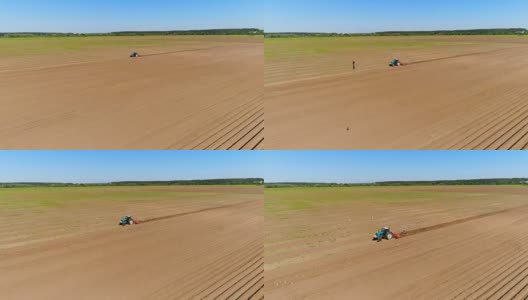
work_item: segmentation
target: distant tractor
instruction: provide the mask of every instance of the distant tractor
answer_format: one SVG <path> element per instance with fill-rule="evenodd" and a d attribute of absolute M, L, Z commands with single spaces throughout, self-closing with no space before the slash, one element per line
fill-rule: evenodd
<path fill-rule="evenodd" d="M 389 65 L 391 67 L 398 67 L 402 65 L 401 61 L 397 58 L 396 58 L 392 60 Z"/>
<path fill-rule="evenodd" d="M 133 52 L 130 54 L 130 58 L 135 58 L 140 57 L 140 54 L 137 52 Z"/>
<path fill-rule="evenodd" d="M 398 233 L 392 232 L 389 227 L 384 227 L 375 233 L 372 240 L 375 241 L 380 242 L 384 239 L 389 240 L 394 239 L 392 238 L 397 239 L 401 238 L 401 235 Z"/>
<path fill-rule="evenodd" d="M 119 224 L 121 226 L 132 225 L 137 224 L 139 223 L 135 220 L 134 220 L 132 216 L 126 216 L 122 218 Z"/>

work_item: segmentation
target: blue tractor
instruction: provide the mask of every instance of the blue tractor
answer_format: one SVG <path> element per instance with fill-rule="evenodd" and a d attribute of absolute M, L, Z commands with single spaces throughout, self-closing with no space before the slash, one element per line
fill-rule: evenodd
<path fill-rule="evenodd" d="M 397 58 L 396 58 L 392 60 L 389 65 L 391 67 L 397 67 L 402 65 L 401 61 Z"/>
<path fill-rule="evenodd" d="M 392 231 L 391 231 L 389 227 L 384 227 L 375 233 L 373 237 L 373 241 L 381 242 L 383 239 L 390 240 L 394 237 L 394 235 Z"/>
<path fill-rule="evenodd" d="M 126 216 L 122 218 L 119 224 L 121 226 L 123 226 L 137 224 L 137 223 L 133 218 L 132 216 Z"/>

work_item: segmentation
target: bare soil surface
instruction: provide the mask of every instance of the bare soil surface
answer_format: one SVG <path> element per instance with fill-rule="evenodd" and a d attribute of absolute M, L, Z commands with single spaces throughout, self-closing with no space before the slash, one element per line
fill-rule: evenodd
<path fill-rule="evenodd" d="M 391 50 L 387 49 L 351 50 L 311 57 L 292 57 L 266 60 L 265 73 L 265 102 L 267 129 L 266 149 L 494 149 L 528 149 L 528 107 L 524 100 L 528 98 L 528 88 L 524 81 L 528 74 L 528 39 L 513 37 L 430 37 L 425 40 L 443 42 L 442 46 Z M 400 58 L 406 65 L 391 69 L 388 64 L 394 56 Z M 424 42 L 424 38 L 401 38 L 404 42 Z M 355 59 L 358 69 L 352 70 L 352 63 Z"/>
<path fill-rule="evenodd" d="M 261 149 L 264 137 L 263 96 L 263 38 L 240 37 L 236 38 L 202 37 L 171 37 L 171 43 L 165 46 L 138 47 L 134 49 L 122 48 L 105 48 L 71 53 L 5 57 L 0 59 L 0 106 L 0 147 L 7 149 Z M 133 59 L 128 57 L 131 51 L 138 51 L 143 57 Z"/>
<path fill-rule="evenodd" d="M 453 193 L 452 200 L 444 202 L 356 203 L 323 206 L 318 209 L 266 218 L 265 271 L 265 288 L 266 298 L 273 299 L 526 299 L 528 295 L 528 240 L 519 233 L 528 223 L 525 216 L 528 212 L 527 189 L 499 187 L 412 188 L 411 191 Z M 383 226 L 390 226 L 395 232 L 406 230 L 412 234 L 398 240 L 378 242 L 371 241 L 373 233 Z"/>
<path fill-rule="evenodd" d="M 160 187 L 157 189 L 172 189 L 176 193 L 184 192 L 190 195 L 155 201 L 141 201 L 134 199 L 117 203 L 87 202 L 65 207 L 34 210 L 11 209 L 2 211 L 0 251 L 0 298 L 7 299 L 170 299 L 263 299 L 263 220 L 262 209 L 263 199 L 262 188 L 193 187 L 189 188 Z M 119 219 L 126 214 L 130 214 L 139 219 L 148 221 L 140 224 L 124 227 L 118 226 Z"/>

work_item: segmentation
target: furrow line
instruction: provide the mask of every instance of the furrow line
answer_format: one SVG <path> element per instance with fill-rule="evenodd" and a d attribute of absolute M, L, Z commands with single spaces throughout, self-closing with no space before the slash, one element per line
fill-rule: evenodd
<path fill-rule="evenodd" d="M 247 300 L 252 298 L 260 291 L 264 288 L 264 277 L 263 275 L 260 279 L 251 286 L 242 294 L 236 299 L 238 300 Z"/>
<path fill-rule="evenodd" d="M 501 288 L 511 281 L 511 279 L 505 283 L 501 286 L 498 286 L 505 280 L 524 266 L 528 264 L 528 261 L 524 260 L 523 264 L 518 264 L 510 266 L 510 267 L 499 274 L 486 284 L 488 285 L 494 283 L 487 288 L 479 294 L 475 294 L 469 296 L 463 299 L 484 299 L 490 299 L 494 295 L 499 292 Z M 526 270 L 526 266 L 524 270 Z"/>
<path fill-rule="evenodd" d="M 239 105 L 235 107 L 230 109 L 228 112 L 224 112 L 219 114 L 214 114 L 217 110 L 221 103 L 216 103 L 205 109 L 206 110 L 212 110 L 212 112 L 208 113 L 210 122 L 208 122 L 201 127 L 195 130 L 191 133 L 182 138 L 178 141 L 171 144 L 166 148 L 169 149 L 179 148 L 186 149 L 191 149 L 194 144 L 196 143 L 196 139 L 200 137 L 205 131 L 210 129 L 212 125 L 217 126 L 221 126 L 226 123 L 232 118 L 238 114 L 247 110 L 248 107 L 252 107 L 256 103 L 261 102 L 261 95 L 252 98 L 246 102 Z"/>
<path fill-rule="evenodd" d="M 482 273 L 484 276 L 474 281 L 470 281 L 471 285 L 467 286 L 461 285 L 447 294 L 449 298 L 453 299 L 457 299 L 461 297 L 465 299 L 480 289 L 493 279 L 493 277 L 497 272 L 501 272 L 508 269 L 514 264 L 518 262 L 512 254 L 515 254 L 515 252 L 505 252 L 508 253 L 500 257 L 500 259 L 485 263 L 494 266 L 485 272 Z M 488 267 L 485 265 L 482 269 Z M 453 296 L 450 296 L 455 293 L 457 293 Z"/>
<path fill-rule="evenodd" d="M 224 285 L 216 289 L 211 291 L 205 296 L 200 299 L 217 299 L 222 295 L 230 291 L 241 287 L 240 284 L 245 284 L 245 280 L 249 277 L 256 272 L 263 271 L 264 267 L 263 258 L 258 259 L 255 263 L 245 267 L 241 272 L 230 278 L 226 281 Z"/>
<path fill-rule="evenodd" d="M 494 121 L 501 118 L 506 115 L 507 116 L 519 109 L 518 106 L 523 106 L 524 102 L 522 98 L 518 97 L 516 102 L 505 111 L 500 109 L 505 105 L 502 103 L 495 103 L 490 107 L 482 108 L 483 113 L 479 117 L 472 121 L 463 125 L 449 133 L 449 134 L 433 142 L 426 148 L 430 149 L 435 149 L 442 147 L 453 150 L 461 149 L 466 142 L 473 136 Z M 442 145 L 448 145 L 446 147 Z"/>
<path fill-rule="evenodd" d="M 469 148 L 472 143 L 474 143 L 484 136 L 488 131 L 492 130 L 499 124 L 504 121 L 504 119 L 514 115 L 521 110 L 526 109 L 528 105 L 521 97 L 519 97 L 517 103 L 515 103 L 513 107 L 509 107 L 506 111 L 502 111 L 498 114 L 495 109 L 492 111 L 481 120 L 488 121 L 483 125 L 474 126 L 477 125 L 473 122 L 469 124 L 475 129 L 468 128 L 464 128 L 470 130 L 470 134 L 465 136 L 465 138 L 461 140 L 457 143 L 448 148 L 452 149 L 450 150 Z M 464 131 L 464 129 L 460 129 Z"/>
<path fill-rule="evenodd" d="M 220 136 L 206 147 L 206 149 L 212 149 L 217 150 L 223 147 L 232 139 L 241 133 L 246 129 L 263 117 L 264 113 L 263 112 L 263 108 L 257 107 L 255 111 L 254 111 L 248 116 L 235 126 L 229 127 L 231 128 L 226 128 L 227 132 Z"/>
<path fill-rule="evenodd" d="M 240 296 L 248 289 L 252 287 L 255 283 L 256 282 L 263 281 L 264 275 L 264 270 L 262 269 L 261 271 L 257 273 L 252 277 L 247 280 L 238 288 L 229 295 L 224 298 L 227 299 L 239 299 Z M 215 300 L 218 299 L 223 299 L 219 297 L 223 295 L 223 294 L 219 295 L 219 296 L 214 298 Z M 246 278 L 243 279 L 247 279 L 247 276 Z M 248 287 L 246 286 L 251 285 Z"/>
<path fill-rule="evenodd" d="M 223 287 L 227 285 L 233 280 L 245 272 L 249 270 L 257 264 L 261 262 L 263 255 L 261 251 L 254 255 L 248 260 L 239 267 L 236 268 L 232 271 L 226 272 L 228 277 L 227 278 L 223 277 L 213 282 L 208 286 L 203 289 L 196 294 L 200 299 L 204 299 L 219 291 Z"/>
<path fill-rule="evenodd" d="M 264 122 L 264 120 L 263 120 L 254 127 L 245 135 L 248 135 L 252 138 L 246 141 L 246 143 L 241 146 L 238 150 L 244 150 L 254 148 L 257 142 L 258 143 L 260 136 L 261 138 L 264 130 L 264 127 L 262 126 Z M 236 143 L 229 148 L 231 149 L 234 147 L 239 147 L 235 145 L 242 143 L 244 137 L 245 139 L 245 136 L 244 136 Z M 260 130 L 253 135 L 252 136 L 248 134 L 253 132 L 260 127 Z M 253 143 L 255 144 L 250 144 Z"/>
<path fill-rule="evenodd" d="M 438 284 L 435 283 L 434 287 L 430 289 L 429 294 L 441 296 L 443 291 L 449 292 L 441 297 L 445 299 L 455 299 L 465 293 L 469 290 L 477 286 L 480 281 L 474 281 L 470 278 L 466 278 L 464 274 L 477 271 L 488 268 L 488 265 L 497 264 L 499 265 L 493 268 L 500 269 L 505 264 L 513 262 L 512 256 L 514 249 L 498 256 L 491 260 L 489 260 L 485 257 L 480 256 L 471 260 L 467 261 L 464 265 L 458 266 L 456 272 L 449 272 L 449 274 L 445 274 L 443 281 Z M 451 288 L 446 290 L 446 286 L 449 287 L 455 277 L 458 281 L 456 282 L 465 283 L 458 285 L 462 287 L 453 289 Z M 490 273 L 488 269 L 483 274 Z M 484 264 L 480 263 L 484 261 Z"/>
<path fill-rule="evenodd" d="M 215 138 L 223 132 L 230 129 L 240 121 L 246 120 L 243 118 L 251 118 L 251 113 L 255 114 L 255 110 L 261 110 L 261 104 L 257 102 L 254 102 L 235 113 L 232 113 L 232 117 L 228 118 L 225 118 L 221 125 L 221 127 L 210 134 L 200 142 L 192 147 L 193 150 L 197 150 L 199 148 L 205 148 L 201 147 L 210 140 Z M 212 122 L 209 124 L 213 124 Z M 212 144 L 214 144 L 214 140 Z"/>
<path fill-rule="evenodd" d="M 475 148 L 482 149 L 491 150 L 510 149 L 512 141 L 514 143 L 519 140 L 512 140 L 515 136 L 522 132 L 525 127 L 528 120 L 528 110 L 522 111 L 524 112 L 520 112 L 519 116 L 509 120 L 501 129 L 501 130 L 494 133 L 488 137 L 488 139 L 494 136 L 499 136 L 486 146 L 483 144 L 487 141 L 483 141 Z M 511 123 L 515 123 L 511 125 Z M 510 134 L 510 132 L 514 132 Z M 483 147 L 479 147 L 482 145 Z"/>
<path fill-rule="evenodd" d="M 473 149 L 477 147 L 490 136 L 489 132 L 493 133 L 490 135 L 496 134 L 502 131 L 507 126 L 511 119 L 517 119 L 527 109 L 528 105 L 524 103 L 521 108 L 514 108 L 507 111 L 507 113 L 501 115 L 497 115 L 485 126 L 478 128 L 480 132 L 469 141 L 467 142 L 461 147 L 458 149 Z"/>
<path fill-rule="evenodd" d="M 196 288 L 206 282 L 205 278 L 212 276 L 214 279 L 215 274 L 211 270 L 212 264 L 207 264 L 200 267 L 191 274 L 187 274 L 182 278 L 176 278 L 166 284 L 150 296 L 156 298 L 160 298 L 179 299 L 186 295 L 189 295 L 195 293 Z M 237 262 L 240 261 L 239 257 L 240 250 L 249 247 L 254 250 L 259 246 L 259 243 L 255 243 L 255 241 L 250 241 L 233 250 L 222 255 L 215 259 L 216 270 L 225 270 L 226 267 L 237 266 Z M 183 283 L 179 280 L 184 279 Z"/>
<path fill-rule="evenodd" d="M 217 259 L 213 263 L 203 267 L 195 273 L 193 278 L 198 278 L 201 280 L 192 280 L 188 281 L 184 288 L 188 291 L 182 292 L 183 288 L 178 291 L 173 291 L 179 293 L 175 295 L 171 293 L 171 297 L 177 296 L 179 298 L 187 298 L 192 295 L 192 299 L 202 292 L 196 292 L 204 283 L 219 277 L 224 278 L 224 275 L 234 272 L 236 272 L 247 264 L 245 258 L 252 257 L 252 253 L 258 253 L 261 246 L 257 241 L 252 241 L 246 246 L 243 245 L 225 255 L 221 258 Z M 185 277 L 186 281 L 189 277 Z M 253 255 L 254 257 L 259 255 Z M 170 291 L 173 289 L 167 289 Z M 203 289 L 204 292 L 207 289 Z"/>

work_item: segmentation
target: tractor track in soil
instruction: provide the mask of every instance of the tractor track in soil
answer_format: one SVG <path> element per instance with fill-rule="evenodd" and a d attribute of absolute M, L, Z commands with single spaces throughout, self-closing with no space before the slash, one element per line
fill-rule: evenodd
<path fill-rule="evenodd" d="M 411 236 L 424 233 L 431 231 L 436 230 L 455 225 L 475 220 L 509 212 L 524 208 L 524 207 L 528 207 L 528 206 L 523 206 L 497 211 L 479 215 L 474 216 L 462 219 L 455 220 L 450 222 L 438 224 L 430 226 L 411 230 L 402 232 L 401 235 L 403 237 Z"/>
<path fill-rule="evenodd" d="M 525 299 L 528 295 L 528 239 L 516 233 L 516 229 L 526 227 L 528 221 L 525 217 L 528 207 L 522 197 L 526 192 L 520 188 L 441 187 L 437 188 L 415 188 L 421 193 L 428 190 L 435 192 L 453 192 L 453 199 L 434 202 L 378 204 L 366 202 L 324 206 L 304 213 L 292 212 L 276 219 L 272 217 L 267 218 L 265 251 L 266 295 L 274 299 L 304 298 L 309 299 L 344 299 L 349 298 L 380 299 Z M 412 233 L 403 239 L 376 243 L 370 241 L 373 228 L 389 224 L 393 229 L 404 228 Z M 387 283 L 383 292 L 371 293 L 380 280 Z M 382 193 L 413 190 L 413 188 L 380 189 Z M 372 263 L 372 256 L 380 258 L 378 263 Z M 373 225 L 370 219 L 371 214 L 375 216 Z M 391 215 L 386 215 L 387 210 L 391 211 Z"/>
<path fill-rule="evenodd" d="M 488 54 L 492 54 L 501 51 L 505 50 L 503 49 L 495 49 L 495 50 L 479 52 L 468 53 L 449 56 L 437 58 L 418 61 L 404 62 L 404 66 L 407 65 L 414 65 L 427 63 L 453 59 L 471 56 L 476 56 Z"/>
<path fill-rule="evenodd" d="M 119 203 L 97 202 L 81 203 L 77 205 L 39 210 L 25 209 L 25 222 L 21 221 L 19 209 L 15 209 L 0 220 L 0 239 L 7 240 L 30 226 L 27 215 L 33 214 L 43 229 L 25 237 L 27 241 L 0 250 L 0 298 L 15 299 L 33 299 L 37 294 L 39 299 L 59 299 L 83 296 L 89 298 L 126 297 L 130 299 L 260 299 L 263 295 L 263 218 L 261 208 L 263 204 L 262 188 L 220 187 L 179 187 L 172 188 L 149 187 L 145 188 L 102 189 L 108 194 L 135 191 L 141 195 L 141 191 L 168 192 L 171 197 L 183 193 L 178 199 L 141 202 L 132 197 L 130 204 L 122 198 Z M 122 227 L 116 225 L 115 216 L 125 211 L 143 215 L 149 226 L 141 225 Z M 69 212 L 79 218 L 94 222 L 94 231 L 73 224 Z M 62 228 L 67 228 L 70 235 L 48 239 L 48 235 L 62 232 Z M 4 230 L 11 222 L 15 223 L 15 230 Z M 91 195 L 101 195 L 91 189 L 84 189 Z M 134 251 L 130 252 L 129 248 L 120 245 L 133 245 Z M 168 215 L 166 211 L 185 211 Z M 98 217 L 106 220 L 99 225 Z"/>
<path fill-rule="evenodd" d="M 13 71 L 0 73 L 0 88 L 3 92 L 3 109 L 0 113 L 0 145 L 5 149 L 94 149 L 117 150 L 121 149 L 198 150 L 219 149 L 253 150 L 262 149 L 264 142 L 263 90 L 263 41 L 259 38 L 246 38 L 218 39 L 210 37 L 196 38 L 192 44 L 178 44 L 179 38 L 170 39 L 171 45 L 137 50 L 141 53 L 153 52 L 137 59 L 123 58 L 121 49 L 105 49 L 83 57 L 82 53 L 63 55 L 68 64 L 56 64 L 62 59 L 60 54 L 39 57 L 42 61 L 34 64 L 40 67 L 27 69 L 22 57 L 0 59 L 0 64 Z"/>
<path fill-rule="evenodd" d="M 179 53 L 192 52 L 203 51 L 221 48 L 221 46 L 211 46 L 213 47 L 199 48 L 190 49 L 171 51 L 163 52 L 148 54 L 141 54 L 141 57 L 147 57 L 164 55 L 175 54 Z"/>
<path fill-rule="evenodd" d="M 203 129 L 204 133 L 198 137 L 194 134 L 185 137 L 180 141 L 169 146 L 168 149 L 172 149 L 176 148 L 197 150 L 201 149 L 212 150 L 218 150 L 222 149 L 233 150 L 256 150 L 260 149 L 264 140 L 264 112 L 262 100 L 262 96 L 258 96 L 235 108 L 231 111 L 217 116 L 213 113 L 210 116 L 210 122 L 200 125 Z M 217 127 L 212 131 L 209 129 Z M 188 143 L 189 139 L 193 143 Z"/>
<path fill-rule="evenodd" d="M 224 209 L 246 205 L 248 204 L 241 203 L 237 203 L 239 204 L 226 205 L 208 208 L 192 211 L 164 216 L 140 220 L 139 219 L 140 224 L 155 222 L 161 221 L 169 219 L 181 217 L 190 215 L 197 214 L 210 211 Z"/>
<path fill-rule="evenodd" d="M 11 69 L 5 70 L 7 69 L 0 70 L 0 73 L 15 73 L 32 72 L 49 70 L 53 69 L 57 69 L 73 67 L 82 65 L 97 64 L 106 63 L 116 61 L 122 61 L 129 60 L 132 58 L 111 58 L 107 59 L 104 59 L 89 61 L 76 62 L 64 64 L 49 65 L 40 67 L 33 68 Z M 155 53 L 147 54 L 141 54 L 141 57 L 137 58 L 146 57 L 159 56 L 173 54 L 191 52 L 203 51 L 215 49 L 222 47 L 220 46 L 215 46 L 213 47 L 199 48 L 180 50 L 171 51 Z"/>
<path fill-rule="evenodd" d="M 437 47 L 396 51 L 375 49 L 371 51 L 353 50 L 311 57 L 291 57 L 267 60 L 265 70 L 267 137 L 267 149 L 371 149 L 492 150 L 528 150 L 528 114 L 522 100 L 528 96 L 528 90 L 521 79 L 527 76 L 528 56 L 525 55 L 528 43 L 521 39 L 509 39 L 493 38 L 481 40 L 466 36 L 463 40 L 454 38 L 452 45 L 447 44 Z M 400 68 L 389 69 L 385 63 L 393 56 L 399 57 L 407 65 Z M 352 60 L 358 61 L 358 70 L 352 71 Z M 521 111 L 512 110 L 512 105 L 518 105 Z M 442 44 L 451 39 L 437 38 Z M 400 38 L 412 43 L 415 38 Z M 467 44 L 456 44 L 466 39 Z"/>

